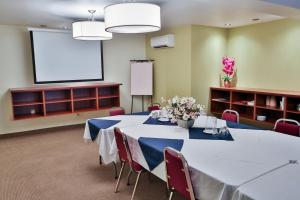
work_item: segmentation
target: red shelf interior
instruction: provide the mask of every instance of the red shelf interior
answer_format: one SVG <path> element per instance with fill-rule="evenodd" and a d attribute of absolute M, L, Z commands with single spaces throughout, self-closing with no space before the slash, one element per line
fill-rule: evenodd
<path fill-rule="evenodd" d="M 107 98 L 103 99 L 99 99 L 99 108 L 101 109 L 109 107 L 119 107 L 120 105 L 119 98 Z"/>
<path fill-rule="evenodd" d="M 115 97 L 119 96 L 119 87 L 117 86 L 113 86 L 115 87 L 102 87 L 98 88 L 98 96 L 102 98 L 102 97 L 106 98 L 104 97 Z"/>
<path fill-rule="evenodd" d="M 41 103 L 42 105 L 43 101 L 43 96 L 41 91 L 36 91 L 38 92 L 14 92 L 12 93 L 13 105 L 19 106 L 26 105 L 32 105 Z"/>
<path fill-rule="evenodd" d="M 287 110 L 290 111 L 295 111 L 295 113 L 296 115 L 296 112 L 299 112 L 300 113 L 299 111 L 297 111 L 298 104 L 299 106 L 300 104 L 300 97 L 288 97 L 287 100 Z"/>
<path fill-rule="evenodd" d="M 236 88 L 211 88 L 211 100 L 210 109 L 212 113 L 217 114 L 222 114 L 225 109 L 229 109 L 236 110 L 240 115 L 241 119 L 249 119 L 262 124 L 269 125 L 273 125 L 279 119 L 283 117 L 293 119 L 300 121 L 300 111 L 297 111 L 297 108 L 300 103 L 300 92 L 282 91 L 270 90 L 258 89 Z M 276 101 L 276 107 L 267 106 L 266 101 L 268 96 L 271 97 L 271 96 L 275 97 Z M 262 122 L 257 120 L 257 115 L 262 115 L 266 116 L 267 120 Z M 285 105 L 284 109 L 280 108 L 280 102 L 285 98 Z M 246 104 L 250 101 L 254 101 L 254 106 Z"/>
<path fill-rule="evenodd" d="M 45 100 L 47 103 L 50 102 L 54 103 L 66 101 L 70 101 L 71 99 L 71 94 L 70 90 L 51 90 L 49 91 L 45 91 Z"/>
<path fill-rule="evenodd" d="M 224 110 L 229 109 L 230 109 L 230 104 L 225 103 L 221 102 L 211 102 L 211 112 L 214 113 L 218 114 L 222 114 Z"/>
<path fill-rule="evenodd" d="M 232 105 L 232 110 L 236 110 L 239 113 L 240 117 L 248 119 L 253 119 L 254 113 L 254 109 L 251 105 L 251 108 L 250 106 L 240 105 Z"/>
<path fill-rule="evenodd" d="M 257 112 L 256 110 L 257 115 L 263 115 L 267 117 L 266 122 L 274 123 L 279 119 L 284 117 L 284 115 L 283 111 L 269 110 L 270 109 L 261 108 L 257 108 Z"/>
<path fill-rule="evenodd" d="M 77 111 L 83 111 L 96 110 L 97 108 L 96 100 L 87 100 L 85 101 L 78 101 L 74 102 L 74 110 Z"/>
<path fill-rule="evenodd" d="M 43 106 L 44 105 L 29 105 L 31 106 L 26 106 L 14 107 L 13 112 L 14 110 L 14 118 L 17 119 L 32 118 L 39 117 L 44 115 Z"/>
<path fill-rule="evenodd" d="M 63 113 L 72 113 L 72 111 L 71 102 L 61 102 L 59 103 L 54 103 L 46 104 L 46 115 L 65 114 Z"/>
<path fill-rule="evenodd" d="M 78 99 L 87 99 L 96 98 L 96 88 L 80 88 L 76 89 L 73 89 L 73 97 L 75 100 Z"/>
<path fill-rule="evenodd" d="M 257 93 L 256 105 L 260 107 L 269 108 L 271 109 L 272 107 L 267 106 L 266 103 L 267 97 L 275 96 L 276 100 L 276 104 L 277 104 L 275 108 L 278 108 L 279 109 L 281 99 L 282 101 L 282 96 L 276 95 L 259 94 L 258 95 Z"/>
<path fill-rule="evenodd" d="M 68 114 L 76 112 L 84 112 L 93 111 L 115 107 L 119 107 L 120 103 L 119 88 L 119 84 L 114 83 L 112 84 L 99 84 L 76 86 L 58 86 L 34 87 L 11 89 L 13 111 L 13 115 L 15 120 L 48 116 L 64 114 Z M 99 107 L 100 103 L 102 107 Z"/>

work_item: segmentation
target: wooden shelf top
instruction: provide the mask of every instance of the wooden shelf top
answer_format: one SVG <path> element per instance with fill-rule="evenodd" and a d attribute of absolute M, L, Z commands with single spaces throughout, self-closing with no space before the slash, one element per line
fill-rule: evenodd
<path fill-rule="evenodd" d="M 31 92 L 36 92 L 46 90 L 63 90 L 82 88 L 93 88 L 102 87 L 117 86 L 122 85 L 121 83 L 111 82 L 105 82 L 101 83 L 97 83 L 81 84 L 74 84 L 70 85 L 66 84 L 54 85 L 38 85 L 29 87 L 15 88 L 11 88 L 10 91 L 13 92 L 24 92 L 24 91 L 28 92 L 33 91 Z"/>
<path fill-rule="evenodd" d="M 95 97 L 81 97 L 77 98 L 74 98 L 74 102 L 81 101 L 85 101 L 94 100 L 98 99 Z"/>
<path fill-rule="evenodd" d="M 299 114 L 300 116 L 300 111 L 294 110 L 287 110 L 287 113 Z"/>
<path fill-rule="evenodd" d="M 48 104 L 63 103 L 67 102 L 71 102 L 71 99 L 54 99 L 52 100 L 46 100 L 46 102 L 44 103 Z"/>
<path fill-rule="evenodd" d="M 254 105 L 250 105 L 240 102 L 236 101 L 238 102 L 232 102 L 233 105 L 243 106 L 248 107 L 252 107 L 253 109 Z"/>
<path fill-rule="evenodd" d="M 59 111 L 47 112 L 46 114 L 47 116 L 60 115 L 68 114 L 72 114 L 72 113 L 71 109 L 70 111 Z"/>
<path fill-rule="evenodd" d="M 105 96 L 100 96 L 97 98 L 102 99 L 106 99 L 113 98 L 117 98 L 120 96 L 118 95 L 107 95 Z"/>
<path fill-rule="evenodd" d="M 34 102 L 17 102 L 13 103 L 14 108 L 15 107 L 22 106 L 29 106 L 40 105 L 44 103 L 42 102 L 36 102 L 32 101 Z"/>
<path fill-rule="evenodd" d="M 241 87 L 228 88 L 222 87 L 211 87 L 211 89 L 219 90 L 224 91 L 233 91 L 240 92 L 253 93 L 266 94 L 278 96 L 278 95 L 293 96 L 300 96 L 300 91 L 294 91 L 284 90 L 266 89 L 251 88 Z"/>
<path fill-rule="evenodd" d="M 32 115 L 19 115 L 14 117 L 15 120 L 21 120 L 26 119 L 37 118 L 45 116 L 42 114 L 34 114 Z"/>
<path fill-rule="evenodd" d="M 282 112 L 285 110 L 283 110 L 278 107 L 264 106 L 256 106 L 257 108 L 269 110 L 278 111 Z"/>

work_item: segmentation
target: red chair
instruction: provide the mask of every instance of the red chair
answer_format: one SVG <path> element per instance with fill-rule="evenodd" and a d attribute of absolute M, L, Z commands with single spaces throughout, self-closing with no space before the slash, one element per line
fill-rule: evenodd
<path fill-rule="evenodd" d="M 174 149 L 169 147 L 166 147 L 164 151 L 164 156 L 166 167 L 167 183 L 167 187 L 170 192 L 169 200 L 171 200 L 173 195 L 174 191 L 176 191 L 184 197 L 189 200 L 195 200 L 194 192 L 193 189 L 191 181 L 190 174 L 188 169 L 188 165 L 185 159 L 181 153 Z"/>
<path fill-rule="evenodd" d="M 282 119 L 277 120 L 275 124 L 274 129 L 277 133 L 278 132 L 294 136 L 300 137 L 300 124 L 299 122 L 295 120 L 282 118 Z"/>
<path fill-rule="evenodd" d="M 160 110 L 160 104 L 156 103 L 154 104 L 153 104 L 148 107 L 148 111 L 150 112 L 156 110 Z"/>
<path fill-rule="evenodd" d="M 125 115 L 125 110 L 122 108 L 115 108 L 110 110 L 109 111 L 109 116 L 124 115 Z"/>
<path fill-rule="evenodd" d="M 222 115 L 222 119 L 227 121 L 236 122 L 234 123 L 239 123 L 239 113 L 237 111 L 233 110 L 231 110 L 227 109 L 226 111 L 225 109 Z"/>
<path fill-rule="evenodd" d="M 114 130 L 115 138 L 118 150 L 119 156 L 121 163 L 121 169 L 118 178 L 117 184 L 115 190 L 116 194 L 118 191 L 120 180 L 121 179 L 125 164 L 129 164 L 130 168 L 130 173 L 129 171 L 128 177 L 127 184 L 129 184 L 129 179 L 132 172 L 136 172 L 138 174 L 137 177 L 132 195 L 131 200 L 133 200 L 136 190 L 140 177 L 141 173 L 145 171 L 143 167 L 141 165 L 134 161 L 132 159 L 131 153 L 129 148 L 127 139 L 123 132 L 118 128 L 115 128 Z"/>

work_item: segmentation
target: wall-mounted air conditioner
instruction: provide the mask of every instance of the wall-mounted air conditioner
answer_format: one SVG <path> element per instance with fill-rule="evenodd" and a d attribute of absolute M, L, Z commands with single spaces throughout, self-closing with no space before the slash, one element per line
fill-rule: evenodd
<path fill-rule="evenodd" d="M 151 38 L 151 47 L 154 48 L 171 48 L 175 46 L 175 39 L 174 35 L 168 34 L 170 35 L 167 35 L 156 37 Z"/>

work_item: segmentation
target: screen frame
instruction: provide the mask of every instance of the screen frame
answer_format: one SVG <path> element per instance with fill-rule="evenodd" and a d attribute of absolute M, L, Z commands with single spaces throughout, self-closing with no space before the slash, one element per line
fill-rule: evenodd
<path fill-rule="evenodd" d="M 32 30 L 28 31 L 30 32 L 31 48 L 32 59 L 33 69 L 34 80 L 34 84 L 40 84 L 57 83 L 62 83 L 79 82 L 87 82 L 100 81 L 104 81 L 104 69 L 103 52 L 103 43 L 102 41 L 98 41 L 100 42 L 101 55 L 101 68 L 102 78 L 98 79 L 81 79 L 75 80 L 77 79 L 71 80 L 66 80 L 48 81 L 38 81 L 36 75 L 36 66 L 35 62 L 34 45 L 33 32 Z"/>

